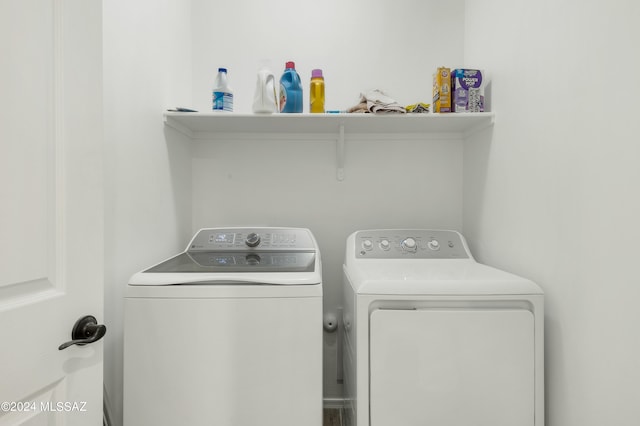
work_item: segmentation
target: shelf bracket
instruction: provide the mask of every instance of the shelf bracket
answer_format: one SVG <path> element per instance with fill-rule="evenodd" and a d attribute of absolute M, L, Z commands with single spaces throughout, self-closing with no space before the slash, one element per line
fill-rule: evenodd
<path fill-rule="evenodd" d="M 345 150 L 344 129 L 344 125 L 342 122 L 339 127 L 339 131 L 338 138 L 336 142 L 336 158 L 337 166 L 336 177 L 338 181 L 343 181 L 344 179 Z"/>

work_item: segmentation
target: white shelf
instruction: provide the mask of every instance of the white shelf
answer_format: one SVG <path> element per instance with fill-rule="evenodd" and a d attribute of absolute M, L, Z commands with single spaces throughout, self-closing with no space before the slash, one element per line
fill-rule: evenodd
<path fill-rule="evenodd" d="M 403 114 L 382 115 L 370 114 L 285 114 L 260 115 L 253 114 L 164 112 L 164 123 L 192 139 L 205 140 L 235 139 L 240 138 L 261 140 L 291 138 L 302 139 L 328 139 L 336 142 L 336 175 L 338 180 L 344 180 L 345 146 L 345 138 L 354 139 L 430 139 L 434 138 L 463 139 L 473 133 L 493 125 L 495 113 Z"/>
<path fill-rule="evenodd" d="M 232 136 L 268 138 L 269 135 L 323 135 L 334 138 L 343 126 L 345 135 L 375 135 L 379 137 L 412 137 L 445 136 L 451 138 L 464 138 L 477 131 L 492 125 L 494 121 L 494 113 L 490 112 L 481 113 L 415 114 L 397 114 L 389 115 L 367 114 L 279 114 L 266 115 L 226 113 L 201 113 L 165 112 L 164 117 L 165 124 L 194 139 L 215 139 Z"/>

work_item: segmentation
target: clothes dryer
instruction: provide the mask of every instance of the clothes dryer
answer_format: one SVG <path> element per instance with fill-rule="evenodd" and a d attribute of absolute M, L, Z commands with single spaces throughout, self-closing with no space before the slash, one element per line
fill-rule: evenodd
<path fill-rule="evenodd" d="M 322 426 L 322 283 L 320 251 L 310 230 L 297 228 L 215 228 L 200 230 L 182 253 L 132 276 L 126 290 L 124 305 L 125 322 L 124 339 L 124 426 L 224 425 Z"/>
<path fill-rule="evenodd" d="M 540 426 L 544 425 L 543 291 L 531 281 L 479 263 L 474 260 L 462 235 L 455 231 L 410 229 L 406 230 L 366 230 L 353 233 L 347 240 L 343 285 L 344 295 L 344 374 L 346 401 L 346 425 L 369 426 L 477 425 L 482 426 Z"/>

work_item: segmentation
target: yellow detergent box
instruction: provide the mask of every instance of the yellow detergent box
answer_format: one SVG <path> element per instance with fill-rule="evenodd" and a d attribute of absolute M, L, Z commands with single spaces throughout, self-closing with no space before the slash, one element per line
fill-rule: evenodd
<path fill-rule="evenodd" d="M 433 77 L 433 112 L 438 113 L 442 113 L 451 112 L 451 83 L 450 68 L 442 67 L 438 67 Z"/>

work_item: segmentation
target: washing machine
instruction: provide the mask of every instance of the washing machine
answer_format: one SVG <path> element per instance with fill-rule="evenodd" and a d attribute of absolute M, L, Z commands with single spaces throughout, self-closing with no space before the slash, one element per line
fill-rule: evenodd
<path fill-rule="evenodd" d="M 362 230 L 348 236 L 343 270 L 344 314 L 343 362 L 345 389 L 345 417 L 347 425 L 364 426 L 413 426 L 436 425 L 459 426 L 540 426 L 544 425 L 543 294 L 541 288 L 531 281 L 476 262 L 460 232 L 445 230 L 406 229 L 402 230 Z"/>
<path fill-rule="evenodd" d="M 124 304 L 124 426 L 226 425 L 303 426 L 322 426 L 322 271 L 320 251 L 310 230 L 298 228 L 213 228 L 199 230 L 182 253 L 133 275 L 126 289 Z"/>

